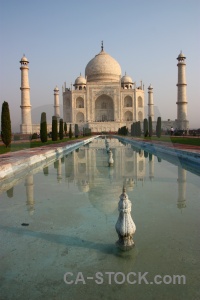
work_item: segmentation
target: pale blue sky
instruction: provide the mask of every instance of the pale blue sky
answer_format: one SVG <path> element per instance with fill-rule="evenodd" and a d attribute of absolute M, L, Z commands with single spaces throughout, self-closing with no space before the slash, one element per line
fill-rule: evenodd
<path fill-rule="evenodd" d="M 142 80 L 145 86 L 146 101 L 147 105 L 147 88 L 150 83 L 154 86 L 154 101 L 163 119 L 176 119 L 177 77 L 177 57 L 181 49 L 186 57 L 186 64 L 188 108 L 188 118 L 190 122 L 190 128 L 200 127 L 199 115 L 200 87 L 200 0 L 170 0 L 166 1 L 160 0 L 129 0 L 125 1 L 113 0 L 103 0 L 99 1 L 93 0 L 78 1 L 59 0 L 55 1 L 49 0 L 0 0 L 0 105 L 4 100 L 9 102 L 13 125 L 20 122 L 20 66 L 19 62 L 24 52 L 30 63 L 29 79 L 31 90 L 31 102 L 33 110 L 40 111 L 41 106 L 53 106 L 53 89 L 57 84 L 60 90 L 60 101 L 62 105 L 62 85 L 66 81 L 68 87 L 80 73 L 84 74 L 86 65 L 100 50 L 102 39 L 104 43 L 104 49 L 120 63 L 123 75 L 125 71 L 138 83 Z"/>

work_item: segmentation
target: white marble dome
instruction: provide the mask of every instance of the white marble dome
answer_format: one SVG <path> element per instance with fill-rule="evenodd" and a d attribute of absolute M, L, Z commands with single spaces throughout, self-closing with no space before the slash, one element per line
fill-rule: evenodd
<path fill-rule="evenodd" d="M 23 55 L 23 57 L 21 59 L 20 63 L 29 63 L 28 59 L 25 57 L 25 55 Z"/>
<path fill-rule="evenodd" d="M 121 83 L 125 83 L 123 84 L 128 83 L 134 84 L 133 83 L 132 78 L 130 76 L 124 75 L 121 79 Z"/>
<path fill-rule="evenodd" d="M 181 52 L 180 53 L 177 58 L 177 60 L 182 60 L 186 59 L 185 55 Z"/>
<path fill-rule="evenodd" d="M 75 81 L 75 85 L 77 85 L 84 84 L 85 86 L 86 82 L 86 79 L 82 76 L 81 75 L 77 77 Z"/>
<path fill-rule="evenodd" d="M 118 62 L 112 57 L 103 50 L 98 54 L 91 60 L 90 60 L 85 69 L 85 76 L 87 76 L 87 81 L 90 82 L 102 81 L 103 82 L 119 82 L 121 77 L 121 68 Z"/>

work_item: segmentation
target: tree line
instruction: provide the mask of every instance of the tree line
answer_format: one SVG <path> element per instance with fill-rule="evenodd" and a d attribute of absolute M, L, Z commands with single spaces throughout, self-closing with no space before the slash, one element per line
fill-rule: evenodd
<path fill-rule="evenodd" d="M 147 120 L 147 118 L 144 119 L 143 124 L 143 133 L 144 137 L 151 137 L 153 133 L 152 119 L 150 116 Z M 141 123 L 140 121 L 136 121 L 138 122 L 133 122 L 131 125 L 131 133 L 130 131 L 131 136 L 140 137 L 142 136 Z M 159 139 L 161 136 L 161 117 L 159 117 L 157 118 L 156 129 L 156 135 Z M 127 135 L 128 133 L 128 128 L 125 126 L 122 127 L 118 129 L 118 134 L 123 135 Z"/>

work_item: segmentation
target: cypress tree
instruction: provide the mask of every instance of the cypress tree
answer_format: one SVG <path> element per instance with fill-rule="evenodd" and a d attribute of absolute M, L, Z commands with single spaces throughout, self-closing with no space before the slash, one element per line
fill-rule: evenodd
<path fill-rule="evenodd" d="M 64 126 L 64 130 L 66 137 L 67 135 L 67 125 L 65 121 Z"/>
<path fill-rule="evenodd" d="M 160 138 L 161 136 L 161 117 L 158 117 L 157 119 L 156 132 L 157 137 Z"/>
<path fill-rule="evenodd" d="M 79 135 L 79 131 L 78 124 L 75 124 L 75 136 L 77 139 Z"/>
<path fill-rule="evenodd" d="M 43 111 L 41 115 L 40 130 L 40 138 L 42 143 L 47 142 L 47 126 L 46 117 L 46 113 L 44 112 Z"/>
<path fill-rule="evenodd" d="M 141 137 L 141 124 L 139 120 L 138 123 L 138 137 Z"/>
<path fill-rule="evenodd" d="M 138 134 L 137 132 L 138 128 L 137 127 L 137 122 L 133 123 L 135 124 L 135 134 L 136 138 Z"/>
<path fill-rule="evenodd" d="M 57 131 L 57 118 L 58 117 L 54 116 L 52 118 L 52 141 L 57 141 L 58 136 Z"/>
<path fill-rule="evenodd" d="M 6 148 L 10 145 L 11 141 L 11 134 L 12 136 L 11 129 L 11 125 L 10 114 L 9 107 L 8 103 L 4 101 L 2 105 L 1 122 L 1 136 L 2 140 L 6 147 Z"/>
<path fill-rule="evenodd" d="M 153 136 L 152 135 L 152 118 L 150 115 L 149 120 L 149 137 Z"/>
<path fill-rule="evenodd" d="M 144 136 L 147 137 L 148 133 L 148 121 L 145 117 L 144 122 Z"/>
<path fill-rule="evenodd" d="M 63 138 L 63 119 L 60 119 L 59 124 L 59 139 L 62 140 Z"/>
<path fill-rule="evenodd" d="M 72 132 L 71 125 L 70 123 L 69 132 L 69 137 L 71 140 L 72 136 Z"/>
<path fill-rule="evenodd" d="M 133 124 L 133 136 L 137 135 L 136 134 L 135 121 Z"/>
<path fill-rule="evenodd" d="M 131 136 L 133 136 L 133 124 L 131 124 Z"/>

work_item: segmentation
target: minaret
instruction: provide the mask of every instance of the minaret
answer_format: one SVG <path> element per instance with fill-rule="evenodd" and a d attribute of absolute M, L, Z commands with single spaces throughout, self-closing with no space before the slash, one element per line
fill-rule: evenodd
<path fill-rule="evenodd" d="M 57 86 L 56 86 L 54 90 L 54 116 L 56 116 L 59 120 L 60 116 L 60 112 L 59 99 L 59 90 Z"/>
<path fill-rule="evenodd" d="M 21 123 L 20 130 L 22 134 L 27 134 L 32 133 L 32 122 L 31 113 L 30 94 L 29 79 L 28 74 L 29 68 L 28 66 L 29 62 L 25 56 L 25 54 L 20 61 L 21 65 L 20 69 L 21 71 L 21 88 L 20 86 L 21 94 Z"/>
<path fill-rule="evenodd" d="M 152 119 L 153 122 L 154 120 L 154 110 L 153 95 L 153 88 L 151 84 L 150 85 L 148 88 L 148 117 L 151 117 Z"/>
<path fill-rule="evenodd" d="M 189 122 L 187 119 L 187 104 L 186 85 L 187 87 L 186 80 L 186 65 L 185 61 L 186 57 L 184 56 L 182 52 L 181 52 L 177 58 L 178 62 L 177 67 L 178 65 L 178 81 L 177 85 L 178 89 L 177 94 L 177 103 L 176 101 L 177 107 L 177 129 L 186 130 L 188 130 L 189 126 Z"/>

